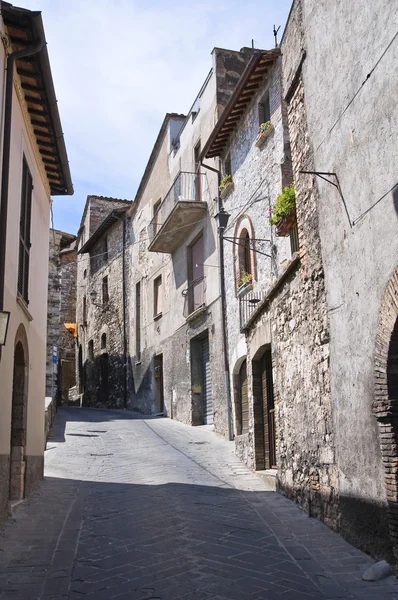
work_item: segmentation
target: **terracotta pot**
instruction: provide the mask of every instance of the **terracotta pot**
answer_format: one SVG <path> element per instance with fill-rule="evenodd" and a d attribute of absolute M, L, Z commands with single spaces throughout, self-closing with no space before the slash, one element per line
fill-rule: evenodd
<path fill-rule="evenodd" d="M 291 229 L 295 227 L 297 222 L 296 219 L 296 211 L 294 208 L 290 213 L 281 219 L 276 225 L 276 235 L 279 237 L 287 237 L 290 233 Z"/>

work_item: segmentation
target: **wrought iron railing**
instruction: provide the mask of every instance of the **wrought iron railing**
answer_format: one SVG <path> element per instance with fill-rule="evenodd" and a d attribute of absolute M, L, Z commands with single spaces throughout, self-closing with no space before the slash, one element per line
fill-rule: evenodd
<path fill-rule="evenodd" d="M 263 304 L 263 301 L 266 296 L 266 291 L 251 291 L 244 296 L 239 299 L 240 327 L 241 330 L 244 330 L 250 320 L 254 317 L 256 312 L 259 311 Z"/>
<path fill-rule="evenodd" d="M 182 293 L 185 299 L 183 313 L 183 315 L 185 318 L 203 306 L 205 306 L 206 278 L 203 276 L 201 276 L 192 281 L 186 289 Z"/>
<path fill-rule="evenodd" d="M 206 174 L 202 173 L 180 172 L 164 198 L 149 225 L 149 238 L 151 243 L 178 201 L 201 201 L 208 202 L 210 196 Z"/>

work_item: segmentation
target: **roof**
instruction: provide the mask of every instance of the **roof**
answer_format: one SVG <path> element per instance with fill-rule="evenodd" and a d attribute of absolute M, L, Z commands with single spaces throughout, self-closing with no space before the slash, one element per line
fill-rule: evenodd
<path fill-rule="evenodd" d="M 102 221 L 102 222 L 79 251 L 78 254 L 88 253 L 93 247 L 101 238 L 108 229 L 124 215 L 130 208 L 130 206 L 127 206 L 115 209 Z"/>
<path fill-rule="evenodd" d="M 10 40 L 12 52 L 21 50 L 38 42 L 42 42 L 42 48 L 38 53 L 16 60 L 16 69 L 21 81 L 21 85 L 36 140 L 45 169 L 50 189 L 52 195 L 73 195 L 73 188 L 66 149 L 59 114 L 47 49 L 45 35 L 40 11 L 32 11 L 16 7 L 1 0 L 1 13 Z"/>
<path fill-rule="evenodd" d="M 148 162 L 141 180 L 135 196 L 135 202 L 138 202 L 144 190 L 150 176 L 153 167 L 159 152 L 165 134 L 167 130 L 167 125 L 171 119 L 182 120 L 186 120 L 186 115 L 174 113 L 167 113 L 165 116 L 158 135 L 149 158 Z"/>
<path fill-rule="evenodd" d="M 229 141 L 230 136 L 246 109 L 255 94 L 268 70 L 269 65 L 273 63 L 276 58 L 280 56 L 281 52 L 279 48 L 271 50 L 262 50 L 254 53 L 247 65 L 238 82 L 236 88 L 225 107 L 202 151 L 202 158 L 211 158 L 222 155 Z"/>
<path fill-rule="evenodd" d="M 91 199 L 98 200 L 104 200 L 108 202 L 117 203 L 121 203 L 124 205 L 129 204 L 130 206 L 133 202 L 132 200 L 113 198 L 115 197 L 110 197 L 95 195 L 92 194 L 87 196 L 86 201 L 83 212 L 78 231 L 77 235 L 79 236 L 82 230 L 85 220 L 89 204 Z"/>

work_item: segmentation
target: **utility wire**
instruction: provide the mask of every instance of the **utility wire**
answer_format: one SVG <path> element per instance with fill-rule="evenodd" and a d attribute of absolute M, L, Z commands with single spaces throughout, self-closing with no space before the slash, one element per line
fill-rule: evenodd
<path fill-rule="evenodd" d="M 326 139 L 331 133 L 341 119 L 352 104 L 362 89 L 378 66 L 398 36 L 398 31 L 397 31 L 385 49 L 360 86 L 352 98 L 340 114 L 335 122 L 328 132 L 328 133 L 320 144 L 317 148 L 317 150 L 322 146 Z"/>

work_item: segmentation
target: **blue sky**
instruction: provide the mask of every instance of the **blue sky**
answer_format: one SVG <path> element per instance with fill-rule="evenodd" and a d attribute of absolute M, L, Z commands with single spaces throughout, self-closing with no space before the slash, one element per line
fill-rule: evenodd
<path fill-rule="evenodd" d="M 94 194 L 133 199 L 165 113 L 174 112 L 186 114 L 211 67 L 211 51 L 215 46 L 236 49 L 250 45 L 253 38 L 256 47 L 270 48 L 274 47 L 273 24 L 280 25 L 282 34 L 292 0 L 200 1 L 189 4 L 182 0 L 167 1 L 152 0 L 21 0 L 13 4 L 42 12 L 53 75 L 75 191 L 74 197 L 54 197 L 55 228 L 73 233 L 77 230 L 87 194 Z"/>

